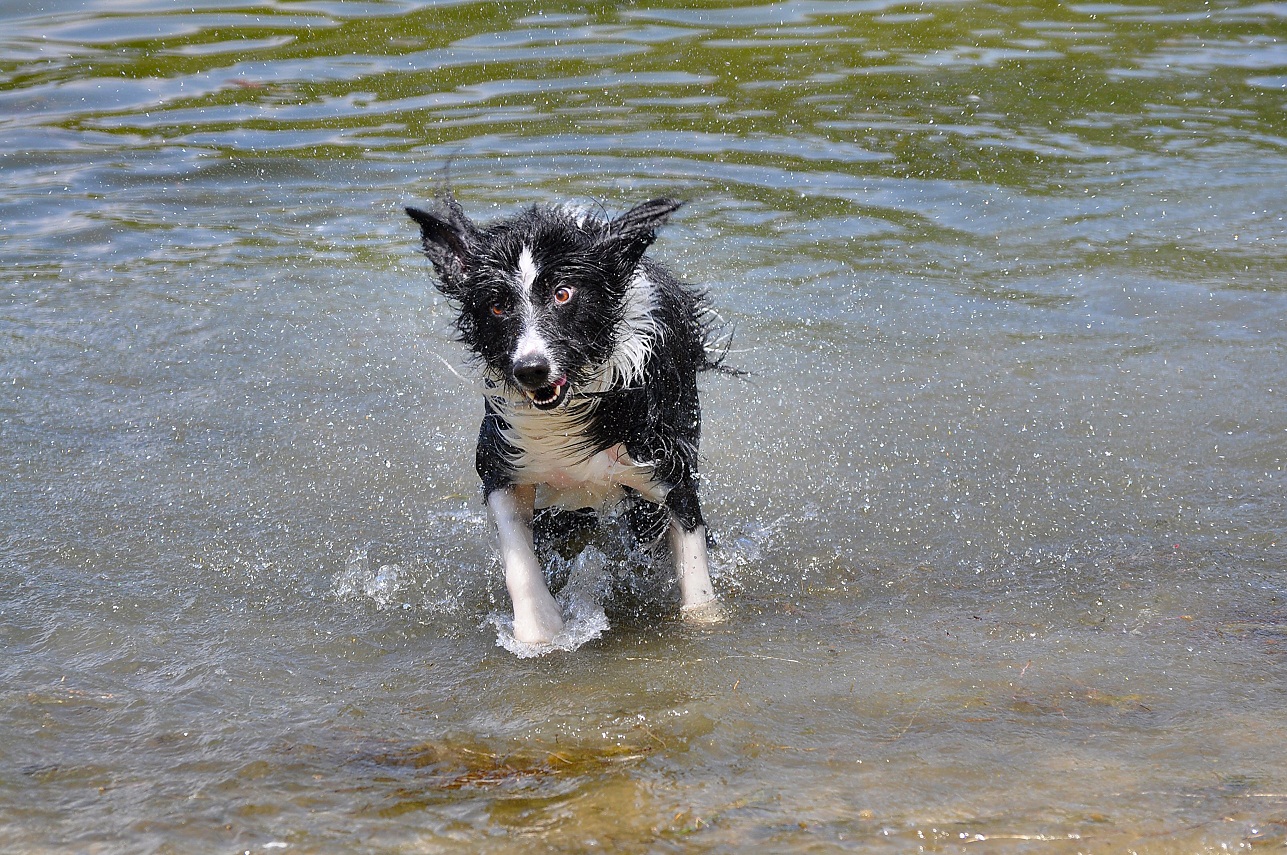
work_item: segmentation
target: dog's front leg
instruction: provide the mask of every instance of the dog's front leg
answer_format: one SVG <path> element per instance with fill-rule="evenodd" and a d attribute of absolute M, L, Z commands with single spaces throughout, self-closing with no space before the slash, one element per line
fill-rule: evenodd
<path fill-rule="evenodd" d="M 487 498 L 487 504 L 497 529 L 504 567 L 506 585 L 514 607 L 514 637 L 522 643 L 548 643 L 564 628 L 560 610 L 545 584 L 542 572 L 534 552 L 532 526 L 535 496 L 535 486 L 526 485 L 500 488 L 492 491 Z"/>
<path fill-rule="evenodd" d="M 694 530 L 687 530 L 677 517 L 671 516 L 669 539 L 681 596 L 681 613 L 686 620 L 709 623 L 723 621 L 726 615 L 711 582 L 708 565 L 706 531 L 704 525 L 698 525 Z"/>

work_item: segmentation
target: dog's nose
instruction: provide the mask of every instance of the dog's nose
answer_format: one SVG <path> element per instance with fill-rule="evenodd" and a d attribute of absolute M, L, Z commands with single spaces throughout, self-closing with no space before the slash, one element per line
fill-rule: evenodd
<path fill-rule="evenodd" d="M 535 355 L 524 356 L 514 363 L 512 370 L 513 375 L 517 383 L 522 387 L 529 390 L 541 389 L 549 384 L 551 368 L 549 360 L 543 356 Z"/>

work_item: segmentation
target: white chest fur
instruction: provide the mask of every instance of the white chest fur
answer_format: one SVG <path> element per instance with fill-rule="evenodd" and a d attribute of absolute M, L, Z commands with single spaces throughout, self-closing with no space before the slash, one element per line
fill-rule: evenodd
<path fill-rule="evenodd" d="M 573 509 L 588 508 L 600 509 L 621 499 L 624 487 L 633 489 L 651 501 L 663 502 L 669 487 L 653 480 L 653 465 L 632 460 L 624 445 L 620 444 L 586 457 L 580 427 L 583 422 L 575 406 L 555 413 L 545 413 L 521 406 L 503 406 L 505 420 L 510 426 L 504 433 L 506 441 L 518 451 L 512 461 L 515 484 L 538 486 L 537 504 L 542 507 L 556 505 Z"/>
<path fill-rule="evenodd" d="M 624 446 L 618 445 L 584 460 L 574 461 L 557 461 L 529 459 L 529 464 L 523 467 L 521 477 L 524 482 L 538 484 L 538 502 L 541 506 L 558 505 L 569 508 L 602 507 L 620 499 L 624 486 L 633 489 L 652 501 L 663 502 L 667 489 L 651 480 L 653 469 L 650 465 L 637 463 L 630 458 Z"/>

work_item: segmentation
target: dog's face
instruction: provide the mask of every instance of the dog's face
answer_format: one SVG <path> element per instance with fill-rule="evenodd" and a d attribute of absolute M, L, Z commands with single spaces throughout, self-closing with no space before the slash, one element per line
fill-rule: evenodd
<path fill-rule="evenodd" d="M 639 315 L 639 307 L 629 305 L 639 289 L 633 288 L 643 255 L 659 227 L 680 203 L 665 199 L 647 202 L 610 221 L 564 208 L 534 207 L 514 216 L 481 226 L 470 220 L 453 198 L 447 195 L 433 213 L 408 207 L 407 213 L 421 225 L 424 251 L 434 264 L 440 290 L 461 308 L 457 323 L 462 342 L 484 362 L 490 376 L 522 392 L 535 408 L 549 411 L 562 405 L 570 392 L 587 383 L 600 372 L 631 333 L 630 321 Z"/>

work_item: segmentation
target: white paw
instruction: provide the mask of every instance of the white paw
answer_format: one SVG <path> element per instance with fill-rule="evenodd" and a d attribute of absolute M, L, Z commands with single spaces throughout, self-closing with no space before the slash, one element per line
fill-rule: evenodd
<path fill-rule="evenodd" d="M 705 601 L 681 606 L 680 612 L 683 620 L 687 623 L 698 625 L 708 625 L 720 623 L 727 621 L 730 615 L 728 610 L 717 596 Z"/>
<path fill-rule="evenodd" d="M 551 600 L 551 608 L 530 610 L 523 613 L 515 613 L 513 629 L 514 639 L 525 644 L 549 644 L 564 630 L 564 623 L 558 609 Z"/>

